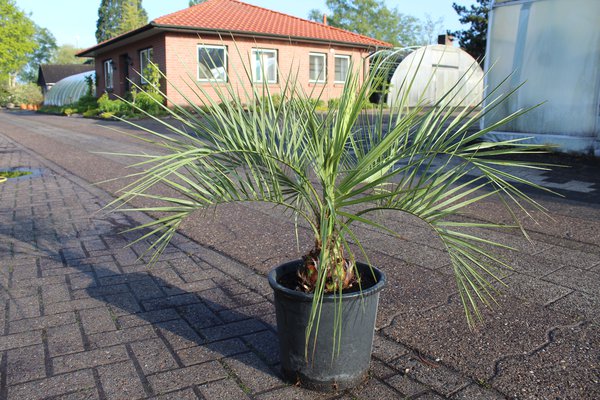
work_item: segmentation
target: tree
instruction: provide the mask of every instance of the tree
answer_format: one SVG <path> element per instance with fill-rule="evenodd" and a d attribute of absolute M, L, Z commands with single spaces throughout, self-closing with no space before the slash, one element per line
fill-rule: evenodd
<path fill-rule="evenodd" d="M 400 13 L 397 8 L 388 8 L 382 0 L 327 0 L 326 5 L 329 10 L 328 17 L 328 23 L 332 26 L 368 36 L 391 43 L 396 46 L 409 46 L 418 44 L 420 31 L 419 22 L 417 18 Z M 309 19 L 320 22 L 324 13 L 316 8 L 309 12 Z"/>
<path fill-rule="evenodd" d="M 14 78 L 19 70 L 27 64 L 28 58 L 36 49 L 37 45 L 34 36 L 36 29 L 35 25 L 24 12 L 17 8 L 13 0 L 0 0 L 0 79 L 12 85 L 14 82 Z"/>
<path fill-rule="evenodd" d="M 442 34 L 446 31 L 443 29 L 444 23 L 444 19 L 445 18 L 441 17 L 436 20 L 433 20 L 433 17 L 429 14 L 425 14 L 425 19 L 421 22 L 420 31 L 420 37 L 419 44 L 424 45 L 437 44 L 437 39 L 439 34 Z"/>
<path fill-rule="evenodd" d="M 24 69 L 20 72 L 19 77 L 22 81 L 29 82 L 33 82 L 37 80 L 38 74 L 38 69 L 40 64 L 48 63 L 52 59 L 57 48 L 56 40 L 52 33 L 46 28 L 42 28 L 36 25 L 35 30 L 34 39 L 38 47 L 30 54 L 28 62 Z"/>
<path fill-rule="evenodd" d="M 488 14 L 490 10 L 490 0 L 476 0 L 478 5 L 471 5 L 470 8 L 453 3 L 452 7 L 460 17 L 459 20 L 462 24 L 470 24 L 469 29 L 455 32 L 452 33 L 459 41 L 461 47 L 481 63 L 482 63 L 486 48 L 486 40 L 488 24 Z"/>
<path fill-rule="evenodd" d="M 121 34 L 137 28 L 146 24 L 148 19 L 147 14 L 141 4 L 141 0 L 101 0 L 98 13 L 96 36 L 98 43 L 108 40 Z"/>
<path fill-rule="evenodd" d="M 51 63 L 58 64 L 81 64 L 86 62 L 86 58 L 77 57 L 76 54 L 81 50 L 70 44 L 66 44 L 58 47 L 55 51 L 51 60 Z"/>
<path fill-rule="evenodd" d="M 122 5 L 121 12 L 121 17 L 120 22 L 118 28 L 118 34 L 124 33 L 135 29 L 140 27 L 144 25 L 148 22 L 148 17 L 146 12 L 141 4 L 141 0 L 125 0 Z"/>
<path fill-rule="evenodd" d="M 191 7 L 191 6 L 205 2 L 207 0 L 190 0 L 189 3 L 189 7 Z"/>

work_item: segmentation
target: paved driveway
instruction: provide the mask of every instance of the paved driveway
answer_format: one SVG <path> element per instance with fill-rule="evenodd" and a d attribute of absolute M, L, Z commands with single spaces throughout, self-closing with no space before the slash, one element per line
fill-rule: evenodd
<path fill-rule="evenodd" d="M 158 268 L 149 272 L 143 263 L 135 262 L 141 248 L 121 249 L 130 238 L 118 234 L 119 230 L 148 219 L 142 214 L 104 216 L 96 213 L 121 186 L 122 182 L 93 183 L 124 175 L 129 161 L 103 152 L 149 152 L 153 149 L 107 127 L 137 132 L 119 123 L 21 113 L 0 112 L 0 168 L 21 166 L 35 169 L 39 174 L 0 185 L 2 299 L 6 312 L 1 317 L 0 398 L 144 398 L 171 392 L 171 398 L 324 398 L 284 384 L 278 377 L 272 310 L 265 274 L 276 263 L 299 256 L 291 223 L 275 210 L 263 206 L 235 205 L 192 216 Z M 537 175 L 569 198 L 538 197 L 553 219 L 534 212 L 537 222 L 527 222 L 532 241 L 527 243 L 514 232 L 485 232 L 489 236 L 516 248 L 502 253 L 515 267 L 504 278 L 508 284 L 483 326 L 469 333 L 441 244 L 417 221 L 397 215 L 384 216 L 405 229 L 402 241 L 365 229 L 360 232 L 374 262 L 388 273 L 390 284 L 382 295 L 371 380 L 362 388 L 330 398 L 455 398 L 600 399 L 600 287 L 600 170 L 594 161 L 569 158 L 577 163 L 572 169 Z M 507 219 L 498 204 L 486 202 L 471 211 L 472 219 Z"/>

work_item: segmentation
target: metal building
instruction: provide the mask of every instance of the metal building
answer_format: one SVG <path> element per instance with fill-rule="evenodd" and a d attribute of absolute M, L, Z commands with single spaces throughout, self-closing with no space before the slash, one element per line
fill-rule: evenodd
<path fill-rule="evenodd" d="M 600 0 L 496 0 L 492 4 L 489 21 L 486 61 L 486 88 L 488 92 L 499 85 L 501 81 L 509 77 L 504 92 L 523 83 L 518 92 L 483 121 L 483 126 L 487 127 L 515 111 L 544 103 L 539 107 L 522 116 L 489 135 L 491 139 L 502 140 L 527 137 L 530 142 L 555 145 L 562 151 L 600 155 Z"/>
<path fill-rule="evenodd" d="M 449 106 L 476 106 L 482 101 L 483 89 L 483 71 L 474 58 L 459 48 L 447 45 L 438 44 L 421 47 L 407 55 L 397 67 L 391 79 L 389 92 L 387 98 L 387 104 L 391 106 L 408 91 L 408 106 L 413 107 L 418 105 L 431 106 L 435 104 L 446 94 L 452 90 L 455 96 L 443 104 Z"/>

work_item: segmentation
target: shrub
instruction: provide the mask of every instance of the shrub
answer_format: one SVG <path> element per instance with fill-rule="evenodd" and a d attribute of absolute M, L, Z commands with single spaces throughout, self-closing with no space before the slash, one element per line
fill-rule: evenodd
<path fill-rule="evenodd" d="M 119 99 L 115 100 L 111 100 L 108 95 L 109 94 L 104 93 L 97 101 L 98 109 L 104 113 L 112 113 L 112 115 L 118 115 L 127 111 L 128 106 L 125 102 Z"/>
<path fill-rule="evenodd" d="M 14 102 L 24 104 L 40 104 L 43 100 L 43 96 L 41 90 L 37 84 L 31 83 L 23 84 L 10 89 L 14 96 Z"/>
<path fill-rule="evenodd" d="M 89 110 L 98 108 L 98 101 L 94 96 L 90 95 L 85 95 L 80 98 L 80 99 L 75 105 L 78 110 L 80 113 L 84 113 Z"/>
<path fill-rule="evenodd" d="M 105 119 L 112 119 L 115 115 L 114 113 L 110 112 L 103 112 L 99 114 L 99 117 Z"/>
<path fill-rule="evenodd" d="M 136 94 L 133 98 L 133 104 L 140 109 L 152 115 L 160 115 L 163 111 L 162 106 L 161 106 L 164 100 L 163 96 L 157 93 L 145 92 L 141 92 Z M 139 110 L 134 110 L 134 112 Z"/>
<path fill-rule="evenodd" d="M 99 111 L 97 108 L 92 108 L 94 109 L 89 109 L 82 114 L 84 117 L 89 118 L 97 116 L 97 115 Z"/>

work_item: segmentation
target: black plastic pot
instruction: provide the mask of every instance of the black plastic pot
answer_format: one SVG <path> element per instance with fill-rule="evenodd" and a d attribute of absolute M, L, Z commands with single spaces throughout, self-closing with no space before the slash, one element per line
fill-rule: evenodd
<path fill-rule="evenodd" d="M 334 314 L 337 304 L 334 295 L 328 295 L 324 297 L 317 340 L 314 347 L 312 335 L 308 351 L 309 360 L 305 360 L 305 333 L 309 317 L 313 295 L 293 290 L 283 286 L 279 282 L 282 277 L 295 272 L 301 264 L 301 259 L 280 265 L 269 273 L 269 282 L 274 291 L 282 373 L 286 379 L 292 383 L 299 383 L 305 388 L 321 391 L 334 391 L 353 387 L 363 382 L 367 377 L 370 361 L 379 294 L 385 283 L 385 274 L 380 270 L 373 268 L 377 282 L 370 287 L 363 286 L 362 291 L 342 295 L 342 323 L 340 352 L 331 357 L 335 351 L 333 346 Z M 371 269 L 365 264 L 358 263 L 358 270 L 371 274 Z"/>

